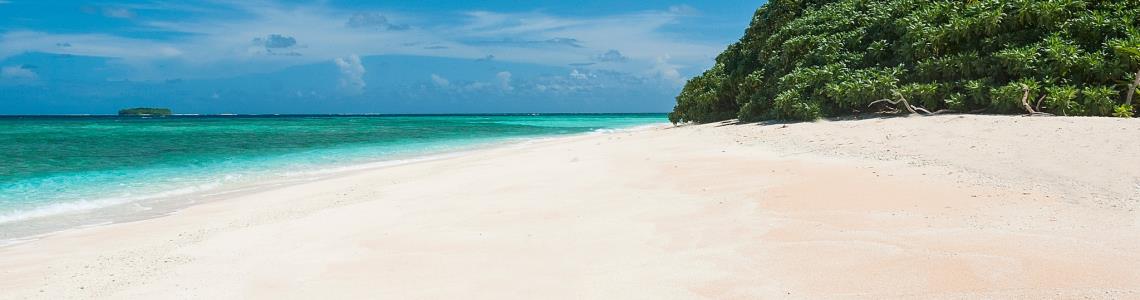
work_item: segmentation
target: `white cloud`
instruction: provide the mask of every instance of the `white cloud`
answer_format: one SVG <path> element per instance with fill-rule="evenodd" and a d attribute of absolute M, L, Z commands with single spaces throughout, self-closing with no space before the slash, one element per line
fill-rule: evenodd
<path fill-rule="evenodd" d="M 133 38 L 127 38 L 103 34 L 54 34 L 31 31 L 12 31 L 0 35 L 0 59 L 21 53 L 34 51 L 58 54 L 119 58 L 141 61 L 172 58 L 181 56 L 185 53 L 178 47 L 172 44 Z M 59 45 L 69 45 L 63 48 Z"/>
<path fill-rule="evenodd" d="M 354 54 L 347 57 L 334 59 L 334 61 L 341 73 L 340 82 L 340 87 L 349 94 L 360 94 L 366 86 L 366 83 L 363 78 L 366 71 L 360 60 L 359 56 Z"/>
<path fill-rule="evenodd" d="M 582 60 L 622 61 L 626 63 L 594 66 L 624 72 L 642 74 L 659 70 L 658 57 L 668 56 L 672 70 L 711 64 L 711 58 L 723 49 L 723 44 L 686 40 L 663 30 L 664 26 L 684 22 L 685 15 L 694 13 L 691 8 L 680 6 L 658 10 L 590 17 L 567 17 L 538 12 L 508 13 L 483 11 L 467 12 L 456 22 L 452 16 L 426 16 L 387 11 L 365 13 L 341 10 L 317 4 L 282 4 L 270 1 L 216 2 L 225 9 L 244 13 L 248 18 L 203 19 L 164 21 L 142 20 L 137 30 L 180 33 L 177 38 L 158 40 L 98 33 L 64 34 L 30 31 L 0 33 L 0 59 L 26 52 L 38 52 L 119 58 L 129 65 L 152 65 L 161 60 L 169 66 L 170 59 L 187 66 L 187 73 L 200 66 L 227 66 L 228 74 L 269 71 L 289 66 L 333 60 L 350 55 L 418 55 L 470 59 L 487 58 L 493 52 L 495 60 L 556 66 L 574 65 L 588 68 Z M 288 48 L 270 50 L 265 46 L 290 44 Z M 215 9 L 220 8 L 182 7 L 178 10 Z M 194 77 L 194 75 L 166 73 L 173 77 Z M 128 12 L 144 8 L 121 6 Z M 263 44 L 251 46 L 251 41 L 260 38 Z M 59 43 L 68 43 L 73 47 L 59 47 Z M 391 20 L 407 20 L 395 25 Z M 418 24 L 403 24 L 416 19 Z M 277 34 L 282 39 L 273 39 L 271 34 Z"/>
<path fill-rule="evenodd" d="M 585 74 L 576 69 L 573 69 L 570 74 L 569 76 L 572 78 L 582 80 L 588 79 L 588 76 Z"/>
<path fill-rule="evenodd" d="M 496 77 L 500 86 L 502 90 L 506 91 L 510 91 L 514 89 L 511 84 L 512 77 L 512 73 L 505 71 L 496 74 Z"/>
<path fill-rule="evenodd" d="M 38 78 L 38 75 L 33 70 L 26 68 L 22 66 L 6 66 L 0 69 L 0 78 L 6 79 L 21 80 L 33 80 Z"/>
<path fill-rule="evenodd" d="M 443 77 L 436 74 L 431 74 L 431 79 L 434 84 L 439 87 L 448 87 L 450 84 L 449 80 Z"/>
<path fill-rule="evenodd" d="M 669 63 L 670 56 L 666 55 L 665 56 L 657 57 L 652 70 L 653 74 L 670 83 L 678 85 L 684 83 L 684 79 L 680 73 L 677 66 Z"/>
<path fill-rule="evenodd" d="M 410 26 L 402 24 L 392 24 L 384 14 L 377 12 L 358 12 L 353 14 L 345 24 L 347 27 L 356 28 L 378 30 L 405 30 L 410 28 Z"/>
<path fill-rule="evenodd" d="M 252 46 L 247 53 L 256 54 L 262 54 L 272 56 L 291 56 L 293 57 L 302 56 L 301 52 L 295 51 L 299 47 L 296 39 L 290 36 L 278 34 L 270 34 L 264 37 L 257 37 L 252 40 Z"/>
<path fill-rule="evenodd" d="M 267 48 L 289 48 L 294 46 L 298 43 L 295 38 L 283 35 L 277 34 L 271 34 L 264 38 L 259 37 L 254 39 L 253 42 L 256 45 L 263 46 Z"/>
<path fill-rule="evenodd" d="M 624 62 L 630 59 L 619 51 L 614 49 L 611 49 L 606 52 L 602 54 L 598 55 L 593 58 L 595 61 L 604 62 Z"/>
<path fill-rule="evenodd" d="M 133 18 L 136 16 L 133 10 L 124 6 L 108 6 L 90 5 L 86 5 L 81 8 L 83 12 L 90 14 L 96 14 L 111 18 L 128 19 Z"/>
<path fill-rule="evenodd" d="M 116 18 L 127 19 L 135 17 L 135 13 L 129 9 L 120 7 L 106 7 L 102 9 L 102 14 L 107 17 Z"/>
<path fill-rule="evenodd" d="M 632 61 L 638 61 L 640 65 L 623 66 L 627 71 L 652 65 L 656 57 L 668 54 L 675 61 L 687 64 L 708 64 L 711 57 L 722 50 L 722 45 L 680 40 L 674 35 L 661 31 L 664 26 L 682 21 L 683 15 L 678 13 L 684 9 L 676 8 L 670 11 L 650 11 L 628 14 L 583 18 L 569 18 L 537 13 L 512 13 L 478 12 L 468 13 L 466 23 L 457 30 L 463 37 L 488 39 L 511 38 L 522 40 L 545 40 L 557 38 L 574 38 L 582 48 L 578 49 L 528 49 L 508 48 L 492 51 L 505 60 L 525 60 L 529 62 L 564 65 L 572 63 L 581 63 L 581 57 L 596 57 L 598 53 L 604 53 L 616 49 L 623 49 L 619 56 L 609 57 L 616 59 L 626 58 Z"/>
<path fill-rule="evenodd" d="M 587 96 L 599 91 L 606 91 L 611 92 L 620 91 L 644 93 L 644 87 L 654 87 L 655 90 L 666 91 L 675 86 L 664 86 L 658 85 L 664 82 L 658 78 L 613 71 L 597 70 L 584 71 L 580 70 L 571 70 L 570 74 L 556 75 L 541 75 L 529 77 L 516 76 L 508 71 L 496 73 L 493 79 L 489 81 L 464 81 L 452 80 L 447 87 L 439 87 L 428 92 L 433 93 L 442 93 L 458 97 L 463 97 L 473 95 L 484 95 L 500 93 L 507 93 L 513 96 L 527 97 L 532 96 L 538 98 L 552 96 Z"/>
<path fill-rule="evenodd" d="M 668 7 L 668 12 L 679 15 L 695 15 L 701 13 L 697 9 L 688 5 L 681 4 L 683 5 L 676 5 Z"/>

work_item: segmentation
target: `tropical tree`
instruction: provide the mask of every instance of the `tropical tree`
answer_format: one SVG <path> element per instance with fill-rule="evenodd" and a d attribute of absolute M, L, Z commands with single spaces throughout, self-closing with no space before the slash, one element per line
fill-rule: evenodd
<path fill-rule="evenodd" d="M 775 119 L 802 120 L 889 109 L 905 112 L 928 113 L 946 112 L 1025 113 L 1066 115 L 1121 116 L 1132 115 L 1131 99 L 1140 83 L 1140 6 L 1135 1 L 1079 0 L 772 0 L 758 9 L 743 37 L 718 56 L 713 68 L 687 82 L 670 117 L 673 122 L 709 122 L 735 118 L 747 121 Z"/>

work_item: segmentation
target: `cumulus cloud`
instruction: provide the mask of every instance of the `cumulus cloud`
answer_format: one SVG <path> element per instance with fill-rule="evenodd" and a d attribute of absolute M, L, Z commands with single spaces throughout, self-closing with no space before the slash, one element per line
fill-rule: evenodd
<path fill-rule="evenodd" d="M 594 57 L 594 61 L 605 62 L 624 62 L 630 59 L 624 55 L 620 51 L 612 49 L 604 53 L 598 55 Z"/>
<path fill-rule="evenodd" d="M 589 17 L 568 17 L 537 13 L 504 13 L 485 11 L 467 13 L 468 20 L 459 30 L 467 36 L 486 37 L 482 39 L 466 39 L 477 41 L 506 41 L 511 43 L 499 43 L 465 44 L 475 46 L 491 48 L 505 60 L 585 67 L 585 62 L 607 63 L 606 68 L 624 72 L 644 74 L 653 77 L 659 66 L 654 58 L 669 55 L 669 62 L 677 66 L 698 65 L 708 65 L 716 54 L 722 50 L 722 45 L 684 40 L 678 36 L 665 32 L 665 27 L 687 21 L 687 14 L 695 13 L 691 7 L 678 6 L 661 10 Z M 561 43 L 571 43 L 582 47 L 538 47 L 531 43 L 519 43 L 519 41 L 548 41 L 557 42 L 556 38 L 572 38 Z M 607 48 L 594 48 L 603 44 Z"/>
<path fill-rule="evenodd" d="M 602 70 L 576 70 L 572 70 L 569 75 L 547 75 L 530 78 L 523 80 L 516 80 L 512 83 L 514 94 L 550 96 L 559 95 L 563 96 L 574 95 L 586 95 L 602 90 L 614 91 L 625 90 L 635 87 L 644 87 L 661 82 L 657 79 L 621 72 Z"/>
<path fill-rule="evenodd" d="M 654 58 L 669 55 L 669 65 L 676 64 L 674 70 L 708 65 L 724 46 L 719 42 L 687 39 L 687 35 L 669 34 L 666 27 L 689 22 L 682 14 L 693 12 L 682 6 L 624 13 L 587 16 L 555 15 L 540 11 L 520 12 L 475 11 L 461 14 L 457 19 L 452 15 L 414 15 L 391 11 L 382 13 L 345 11 L 321 1 L 299 4 L 271 1 L 225 1 L 208 4 L 160 4 L 177 5 L 178 9 L 225 10 L 241 14 L 243 18 L 141 18 L 132 25 L 137 31 L 173 33 L 167 38 L 153 38 L 146 35 L 120 35 L 113 32 L 90 34 L 51 33 L 27 30 L 13 30 L 0 33 L 0 60 L 23 53 L 36 52 L 115 58 L 141 71 L 127 77 L 155 76 L 150 72 L 158 63 L 178 69 L 167 68 L 169 76 L 212 76 L 218 66 L 224 66 L 235 75 L 302 64 L 327 62 L 351 53 L 362 55 L 410 55 L 503 61 L 578 68 L 582 71 L 592 63 L 617 71 L 649 77 L 660 69 Z M 414 19 L 429 26 L 405 26 L 396 21 Z M 132 5 L 123 7 L 139 12 L 153 11 Z M 99 6 L 94 13 L 101 14 L 103 7 Z M 72 47 L 56 45 L 63 42 L 69 43 Z M 279 56 L 293 56 L 285 60 Z"/>
<path fill-rule="evenodd" d="M 598 91 L 617 92 L 621 91 L 640 93 L 645 92 L 644 88 L 651 87 L 655 90 L 659 90 L 663 81 L 658 78 L 635 74 L 606 70 L 572 70 L 567 73 L 559 74 L 546 74 L 534 76 L 519 76 L 507 71 L 496 73 L 492 79 L 487 81 L 470 81 L 450 80 L 447 87 L 440 86 L 436 82 L 427 84 L 435 89 L 419 89 L 418 91 L 432 95 L 446 94 L 450 97 L 483 97 L 496 94 L 507 94 L 511 96 L 532 97 L 537 98 L 563 96 L 585 96 L 596 95 Z"/>
<path fill-rule="evenodd" d="M 436 74 L 431 74 L 431 79 L 433 83 L 434 84 L 439 87 L 448 87 L 450 84 L 449 80 L 443 77 Z"/>
<path fill-rule="evenodd" d="M 582 80 L 588 79 L 588 75 L 584 73 L 582 73 L 578 70 L 577 69 L 573 69 L 570 74 L 569 76 L 572 78 Z"/>
<path fill-rule="evenodd" d="M 260 37 L 253 39 L 253 44 L 263 46 L 266 48 L 289 48 L 295 46 L 297 43 L 296 39 L 292 37 L 278 34 L 271 34 L 264 38 Z"/>
<path fill-rule="evenodd" d="M 297 41 L 294 37 L 278 34 L 270 34 L 265 37 L 258 37 L 253 39 L 252 43 L 256 48 L 251 52 L 274 56 L 301 56 L 301 54 L 293 49 L 299 47 Z"/>
<path fill-rule="evenodd" d="M 26 66 L 6 66 L 0 69 L 0 78 L 14 80 L 33 80 L 38 78 L 38 75 L 30 67 Z"/>
<path fill-rule="evenodd" d="M 652 72 L 661 79 L 673 84 L 680 84 L 684 82 L 684 79 L 680 73 L 676 65 L 669 63 L 669 55 L 664 55 L 666 56 L 657 57 L 653 67 Z"/>
<path fill-rule="evenodd" d="M 387 17 L 381 13 L 377 12 L 358 12 L 353 14 L 346 23 L 346 26 L 351 28 L 380 30 L 405 30 L 410 29 L 410 26 L 402 24 L 396 24 L 390 23 Z"/>
<path fill-rule="evenodd" d="M 347 57 L 339 58 L 335 59 L 334 61 L 338 68 L 341 76 L 339 81 L 341 89 L 350 94 L 361 94 L 366 86 L 366 83 L 363 78 L 366 71 L 358 55 L 353 54 Z"/>
<path fill-rule="evenodd" d="M 496 74 L 496 77 L 500 86 L 502 90 L 506 91 L 510 91 L 514 89 L 511 84 L 512 77 L 512 73 L 505 71 Z"/>

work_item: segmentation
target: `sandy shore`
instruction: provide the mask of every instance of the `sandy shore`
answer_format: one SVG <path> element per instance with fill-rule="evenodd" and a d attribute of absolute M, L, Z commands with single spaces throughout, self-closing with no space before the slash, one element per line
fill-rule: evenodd
<path fill-rule="evenodd" d="M 1115 119 L 943 116 L 786 124 L 748 125 L 715 124 L 574 137 L 478 151 L 459 157 L 379 169 L 269 190 L 187 208 L 172 216 L 62 232 L 39 240 L 0 248 L 0 298 L 444 298 L 590 298 L 613 299 L 734 298 L 951 298 L 1140 298 L 1140 121 Z"/>

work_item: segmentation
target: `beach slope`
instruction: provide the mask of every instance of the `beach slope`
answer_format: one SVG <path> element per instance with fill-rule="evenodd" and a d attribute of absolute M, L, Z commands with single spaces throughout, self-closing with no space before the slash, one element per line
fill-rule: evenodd
<path fill-rule="evenodd" d="M 461 156 L 352 173 L 330 179 L 276 188 L 190 207 L 170 216 L 68 231 L 0 249 L 0 298 L 541 298 L 665 299 L 684 298 L 779 298 L 802 299 L 853 298 L 1140 298 L 1140 152 L 1140 122 L 1119 119 L 939 116 L 782 124 L 710 124 L 569 137 L 477 151 Z"/>

